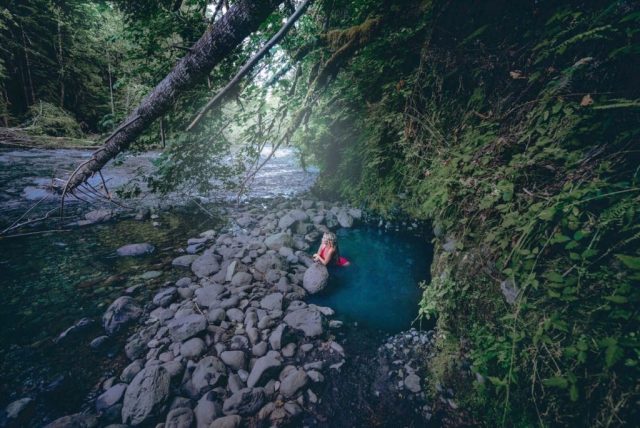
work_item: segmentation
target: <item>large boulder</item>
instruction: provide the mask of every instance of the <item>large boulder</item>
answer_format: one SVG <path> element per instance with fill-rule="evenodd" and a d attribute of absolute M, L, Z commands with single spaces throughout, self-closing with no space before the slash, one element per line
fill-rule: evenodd
<path fill-rule="evenodd" d="M 156 416 L 164 411 L 169 394 L 170 384 L 170 374 L 162 366 L 152 365 L 139 372 L 128 387 L 125 393 L 122 411 L 122 419 L 123 423 L 135 426 L 139 425 L 147 421 L 152 417 Z"/>
<path fill-rule="evenodd" d="M 207 323 L 205 317 L 199 314 L 190 314 L 171 320 L 167 325 L 170 334 L 173 341 L 178 342 L 184 341 L 198 334 L 206 329 Z"/>
<path fill-rule="evenodd" d="M 193 261 L 191 265 L 191 269 L 194 274 L 200 278 L 210 276 L 214 274 L 220 270 L 220 266 L 218 260 L 213 254 L 209 253 L 205 253 Z"/>
<path fill-rule="evenodd" d="M 237 414 L 245 416 L 254 414 L 261 408 L 265 401 L 265 394 L 263 388 L 243 388 L 232 395 L 224 401 L 223 408 L 224 414 L 228 415 Z"/>
<path fill-rule="evenodd" d="M 321 312 L 315 309 L 306 307 L 306 308 L 296 310 L 289 313 L 285 316 L 284 321 L 288 326 L 296 330 L 302 331 L 307 337 L 313 337 L 321 335 L 323 332 L 323 326 L 325 322 L 324 318 Z"/>
<path fill-rule="evenodd" d="M 122 257 L 131 256 L 139 256 L 149 254 L 155 250 L 154 246 L 148 243 L 137 243 L 125 245 L 117 249 L 117 255 Z"/>
<path fill-rule="evenodd" d="M 292 238 L 289 234 L 282 232 L 283 233 L 278 233 L 270 236 L 266 238 L 264 242 L 266 246 L 270 249 L 277 251 L 283 246 L 288 247 L 293 247 L 293 242 Z"/>
<path fill-rule="evenodd" d="M 323 290 L 327 286 L 328 282 L 329 275 L 328 271 L 326 267 L 320 263 L 314 263 L 306 270 L 303 279 L 303 288 L 311 294 L 317 293 Z"/>
<path fill-rule="evenodd" d="M 277 374 L 282 366 L 282 358 L 277 351 L 270 351 L 264 356 L 257 359 L 247 380 L 247 386 L 251 388 L 265 384 L 269 379 L 270 375 Z"/>
<path fill-rule="evenodd" d="M 103 316 L 103 326 L 108 335 L 112 335 L 128 324 L 136 320 L 141 316 L 143 311 L 137 304 L 133 298 L 126 296 L 122 296 L 115 300 L 109 307 Z"/>

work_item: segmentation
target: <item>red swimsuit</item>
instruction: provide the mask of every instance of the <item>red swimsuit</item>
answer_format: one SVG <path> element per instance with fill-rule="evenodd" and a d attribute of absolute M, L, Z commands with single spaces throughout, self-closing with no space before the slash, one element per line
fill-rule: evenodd
<path fill-rule="evenodd" d="M 345 258 L 341 256 L 339 256 L 335 262 L 336 265 L 341 267 L 346 265 L 349 264 L 349 261 Z M 326 246 L 322 248 L 319 254 L 321 258 L 322 257 L 324 260 L 324 254 L 326 247 Z"/>

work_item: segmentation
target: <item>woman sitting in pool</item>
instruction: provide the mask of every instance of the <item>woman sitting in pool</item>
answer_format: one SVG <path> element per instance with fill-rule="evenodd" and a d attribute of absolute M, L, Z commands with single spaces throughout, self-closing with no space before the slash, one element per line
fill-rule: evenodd
<path fill-rule="evenodd" d="M 339 248 L 337 242 L 337 238 L 335 234 L 327 231 L 323 236 L 321 245 L 317 253 L 313 254 L 313 259 L 317 262 L 321 263 L 326 266 L 330 263 L 339 266 L 347 266 L 351 263 L 345 258 L 340 256 Z"/>

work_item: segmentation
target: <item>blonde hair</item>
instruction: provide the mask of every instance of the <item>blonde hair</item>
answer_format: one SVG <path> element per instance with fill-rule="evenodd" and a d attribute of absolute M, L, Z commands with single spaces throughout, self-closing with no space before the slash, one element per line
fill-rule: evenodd
<path fill-rule="evenodd" d="M 337 237 L 334 233 L 330 232 L 325 232 L 323 236 L 322 240 L 325 241 L 335 247 L 337 244 Z"/>

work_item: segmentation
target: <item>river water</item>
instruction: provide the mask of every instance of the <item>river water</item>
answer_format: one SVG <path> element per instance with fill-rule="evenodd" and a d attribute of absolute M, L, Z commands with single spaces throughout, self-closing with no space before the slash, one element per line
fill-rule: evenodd
<path fill-rule="evenodd" d="M 65 232 L 52 232 L 0 239 L 0 274 L 3 298 L 0 307 L 0 407 L 25 396 L 36 398 L 38 414 L 42 421 L 78 410 L 89 394 L 106 374 L 117 374 L 125 362 L 121 352 L 123 337 L 116 338 L 105 353 L 94 353 L 87 344 L 91 339 L 102 334 L 100 319 L 106 307 L 128 287 L 141 285 L 138 297 L 143 303 L 164 283 L 186 274 L 171 267 L 171 260 L 180 254 L 175 250 L 185 246 L 186 239 L 206 230 L 223 228 L 226 223 L 222 199 L 236 199 L 234 194 L 198 195 L 200 201 L 219 201 L 207 205 L 206 212 L 188 198 L 175 194 L 162 198 L 146 193 L 136 201 L 126 201 L 129 205 L 163 206 L 171 208 L 158 211 L 155 223 L 127 218 L 80 228 L 64 228 Z M 426 279 L 431 256 L 423 239 L 364 228 L 338 231 L 343 253 L 352 260 L 352 267 L 333 273 L 330 288 L 314 301 L 336 308 L 337 315 L 346 321 L 359 323 L 378 332 L 395 332 L 408 328 L 417 314 L 418 282 Z M 58 206 L 60 197 L 48 187 L 53 179 L 66 177 L 78 163 L 90 156 L 90 152 L 77 150 L 22 150 L 0 149 L 0 226 L 4 229 L 38 201 L 42 201 L 30 215 L 38 215 Z M 318 174 L 315 169 L 303 171 L 293 150 L 285 149 L 278 152 L 256 177 L 246 197 L 292 196 L 309 190 Z M 102 171 L 111 191 L 137 178 L 139 172 L 150 172 L 156 153 L 147 153 L 139 156 L 129 156 L 117 165 L 110 165 Z M 119 258 L 114 255 L 117 248 L 131 242 L 150 242 L 157 248 L 154 254 L 140 258 Z M 81 335 L 55 344 L 54 339 L 63 331 L 83 317 L 95 320 Z M 77 201 L 68 211 L 76 216 L 95 207 Z M 58 220 L 52 219 L 33 231 L 60 228 Z"/>

